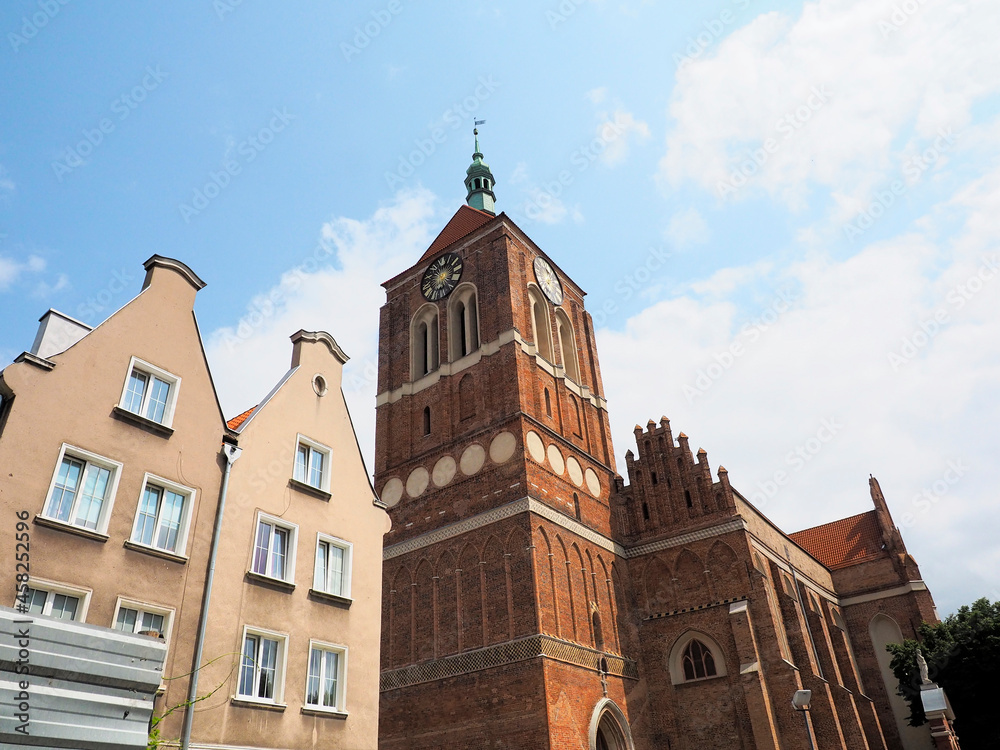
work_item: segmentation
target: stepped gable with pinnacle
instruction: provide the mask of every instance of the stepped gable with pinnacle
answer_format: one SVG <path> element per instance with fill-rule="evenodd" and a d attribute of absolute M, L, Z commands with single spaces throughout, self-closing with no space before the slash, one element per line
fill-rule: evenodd
<path fill-rule="evenodd" d="M 936 621 L 933 601 L 894 524 L 877 481 L 869 481 L 874 510 L 788 536 L 734 489 L 723 466 L 713 473 L 706 451 L 692 452 L 684 432 L 674 437 L 667 417 L 635 429 L 635 449 L 625 454 L 627 480 L 617 473 L 593 325 L 580 287 L 504 213 L 495 214 L 494 178 L 480 151 L 478 140 L 466 178 L 467 200 L 416 264 L 387 282 L 380 322 L 375 485 L 393 520 L 384 544 L 380 745 L 383 750 L 447 748 L 691 749 L 713 746 L 759 750 L 809 746 L 811 732 L 821 750 L 906 750 L 927 746 L 928 730 L 907 726 L 908 709 L 895 692 L 884 644 L 914 636 L 920 621 Z M 806 718 L 789 703 L 800 688 L 813 691 Z"/>

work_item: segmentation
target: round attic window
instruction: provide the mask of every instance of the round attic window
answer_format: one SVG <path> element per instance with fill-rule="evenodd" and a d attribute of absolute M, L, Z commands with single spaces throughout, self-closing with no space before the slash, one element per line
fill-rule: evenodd
<path fill-rule="evenodd" d="M 313 389 L 317 395 L 321 397 L 326 395 L 328 388 L 325 378 L 320 374 L 316 374 L 313 379 L 312 382 Z"/>

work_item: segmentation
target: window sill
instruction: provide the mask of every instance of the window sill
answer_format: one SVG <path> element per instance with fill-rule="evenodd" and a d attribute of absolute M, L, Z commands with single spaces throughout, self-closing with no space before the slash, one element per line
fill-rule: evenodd
<path fill-rule="evenodd" d="M 109 536 L 87 529 L 64 522 L 39 515 L 35 515 L 33 519 L 34 523 L 41 526 L 72 534 L 103 543 L 109 540 Z"/>
<path fill-rule="evenodd" d="M 152 556 L 175 562 L 182 564 L 189 562 L 187 557 L 134 542 L 130 540 L 125 540 L 123 547 Z"/>
<path fill-rule="evenodd" d="M 311 706 L 302 706 L 300 709 L 300 713 L 304 715 L 322 716 L 336 719 L 345 720 L 348 718 L 348 713 L 333 709 Z"/>
<path fill-rule="evenodd" d="M 233 696 L 230 701 L 231 705 L 239 707 L 248 708 L 260 709 L 278 712 L 284 712 L 287 707 L 286 704 L 275 703 L 243 696 Z"/>
<path fill-rule="evenodd" d="M 168 438 L 174 433 L 173 429 L 169 427 L 122 408 L 116 404 L 112 411 L 112 416 L 122 421 L 129 422 L 147 431 L 160 436 Z"/>
<path fill-rule="evenodd" d="M 332 496 L 331 493 L 319 488 L 317 488 L 307 483 L 291 478 L 288 485 L 292 488 L 326 501 L 330 500 Z"/>
<path fill-rule="evenodd" d="M 728 676 L 724 673 L 701 678 L 688 679 L 678 682 L 673 683 L 674 687 L 682 687 L 690 685 L 700 684 L 727 677 Z"/>
<path fill-rule="evenodd" d="M 290 592 L 295 589 L 295 584 L 292 582 L 257 573 L 253 571 L 246 571 L 246 577 L 252 582 L 262 584 L 274 588 Z"/>
<path fill-rule="evenodd" d="M 310 588 L 309 593 L 309 597 L 316 599 L 344 608 L 350 608 L 353 601 L 350 597 L 345 597 Z"/>

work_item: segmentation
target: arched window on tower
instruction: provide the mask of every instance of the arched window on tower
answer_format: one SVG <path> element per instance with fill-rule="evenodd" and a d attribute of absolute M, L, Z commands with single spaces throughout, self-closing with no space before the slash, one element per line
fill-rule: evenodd
<path fill-rule="evenodd" d="M 448 336 L 450 343 L 450 361 L 454 362 L 479 349 L 480 343 L 478 321 L 477 297 L 475 287 L 470 284 L 462 284 L 452 293 L 449 305 L 449 321 Z"/>
<path fill-rule="evenodd" d="M 528 293 L 531 311 L 532 331 L 537 354 L 549 362 L 553 362 L 550 321 L 547 303 L 536 286 L 530 285 L 528 289 Z"/>
<path fill-rule="evenodd" d="M 709 648 L 699 640 L 693 638 L 683 653 L 682 663 L 685 680 L 692 680 L 715 676 L 717 672 L 714 658 Z"/>
<path fill-rule="evenodd" d="M 724 676 L 727 674 L 724 653 L 717 642 L 710 636 L 703 632 L 688 631 L 674 642 L 668 660 L 671 682 L 676 685 L 686 682 Z"/>
<path fill-rule="evenodd" d="M 423 411 L 423 435 L 430 435 L 431 431 L 431 414 L 430 407 L 426 406 Z"/>
<path fill-rule="evenodd" d="M 563 365 L 566 376 L 578 384 L 580 380 L 579 360 L 574 332 L 568 316 L 563 310 L 559 308 L 556 312 L 556 321 Z"/>
<path fill-rule="evenodd" d="M 438 369 L 439 365 L 438 320 L 437 307 L 429 304 L 423 306 L 414 317 L 411 326 L 411 380 L 416 380 Z"/>
<path fill-rule="evenodd" d="M 551 399 L 549 391 L 546 387 L 544 390 L 544 398 L 546 415 L 550 417 L 552 416 L 552 412 Z"/>

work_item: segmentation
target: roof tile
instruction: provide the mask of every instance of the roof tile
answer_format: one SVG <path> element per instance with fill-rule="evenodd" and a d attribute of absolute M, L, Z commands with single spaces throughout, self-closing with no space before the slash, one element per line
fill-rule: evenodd
<path fill-rule="evenodd" d="M 883 541 L 875 510 L 790 534 L 790 538 L 828 568 L 833 570 L 850 566 L 874 559 L 883 555 Z"/>
<path fill-rule="evenodd" d="M 418 262 L 428 260 L 439 252 L 455 242 L 465 237 L 495 218 L 490 214 L 463 204 L 445 226 Z"/>
<path fill-rule="evenodd" d="M 258 406 L 254 406 L 233 418 L 227 421 L 227 426 L 233 430 L 237 430 L 250 416 Z"/>

